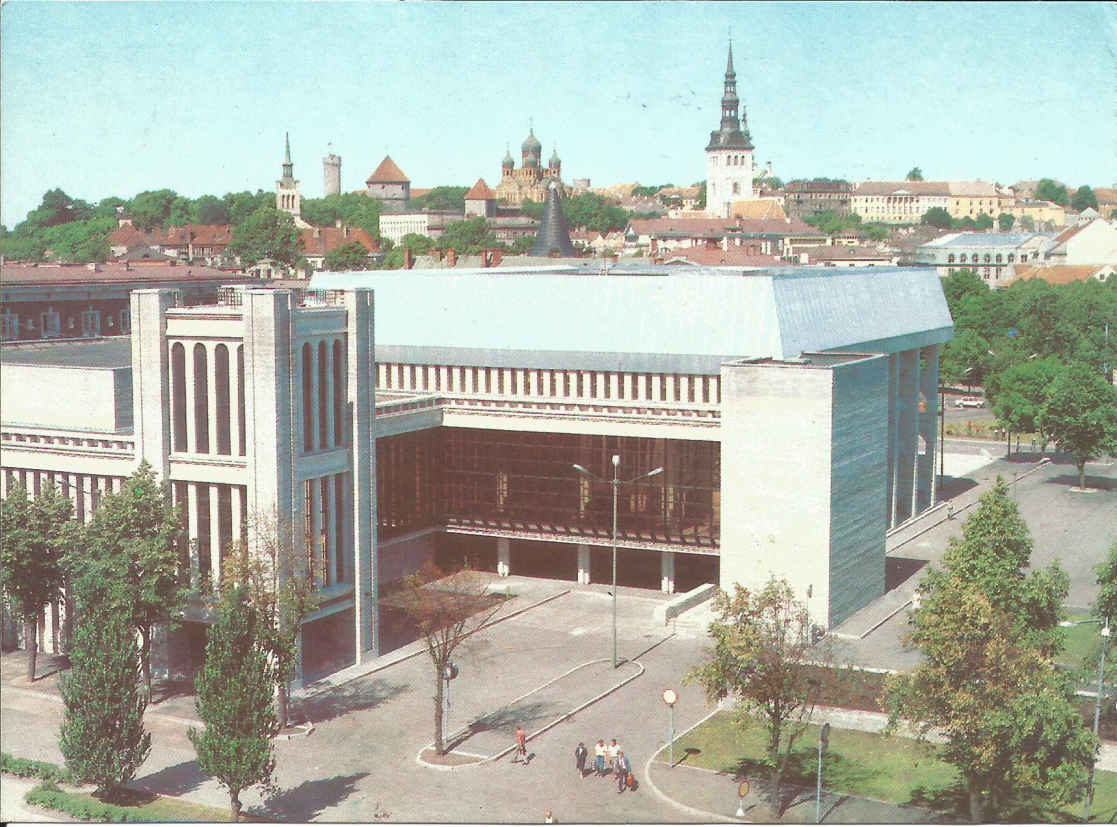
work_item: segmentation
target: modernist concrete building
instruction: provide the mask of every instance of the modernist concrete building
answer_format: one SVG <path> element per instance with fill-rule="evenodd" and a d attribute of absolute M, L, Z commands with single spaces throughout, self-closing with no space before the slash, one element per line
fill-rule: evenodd
<path fill-rule="evenodd" d="M 935 418 L 939 347 L 951 337 L 951 321 L 935 270 L 886 268 L 864 271 L 614 268 L 555 265 L 532 270 L 318 273 L 305 294 L 269 289 L 226 290 L 219 305 L 176 308 L 168 291 L 140 290 L 131 294 L 131 337 L 93 342 L 4 345 L 2 355 L 1 495 L 17 480 L 33 491 L 60 484 L 83 518 L 145 458 L 166 478 L 186 514 L 184 558 L 199 585 L 216 576 L 231 541 L 251 538 L 251 515 L 277 514 L 292 524 L 295 551 L 310 543 L 323 571 L 323 605 L 304 629 L 303 669 L 318 675 L 396 646 L 393 618 L 381 603 L 396 581 L 428 559 L 510 573 L 606 583 L 610 578 L 611 488 L 574 472 L 575 462 L 606 478 L 618 454 L 622 480 L 662 467 L 663 473 L 619 489 L 619 582 L 672 592 L 708 583 L 760 585 L 773 573 L 789 577 L 819 626 L 833 626 L 884 592 L 885 532 L 934 503 Z M 200 625 L 187 622 L 179 652 L 198 647 Z"/>

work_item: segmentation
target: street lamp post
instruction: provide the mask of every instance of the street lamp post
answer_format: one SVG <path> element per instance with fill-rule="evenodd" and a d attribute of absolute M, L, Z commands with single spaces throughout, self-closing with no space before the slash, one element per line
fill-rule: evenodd
<path fill-rule="evenodd" d="M 664 470 L 662 466 L 642 475 L 623 481 L 619 479 L 620 455 L 612 455 L 613 476 L 612 480 L 606 480 L 594 474 L 580 464 L 573 464 L 573 469 L 579 473 L 601 482 L 606 482 L 612 486 L 612 630 L 613 647 L 612 662 L 614 670 L 618 666 L 617 643 L 617 530 L 618 488 L 621 483 L 630 483 L 660 474 Z"/>
<path fill-rule="evenodd" d="M 662 697 L 669 710 L 669 767 L 673 768 L 674 715 L 673 716 L 674 705 L 678 699 L 677 693 L 673 689 L 667 688 L 662 692 Z"/>
<path fill-rule="evenodd" d="M 1110 618 L 1106 617 L 1103 622 L 1099 617 L 1076 622 L 1064 622 L 1059 624 L 1063 626 L 1074 626 L 1105 622 L 1101 630 L 1102 643 L 1099 664 L 1098 681 L 1095 705 L 1093 728 L 1093 735 L 1097 738 L 1099 730 L 1100 715 L 1104 685 L 1104 670 L 1109 638 L 1111 634 L 1110 623 Z M 1084 823 L 1088 823 L 1093 798 L 1096 758 L 1091 760 L 1089 771 L 1087 791 L 1084 809 Z"/>

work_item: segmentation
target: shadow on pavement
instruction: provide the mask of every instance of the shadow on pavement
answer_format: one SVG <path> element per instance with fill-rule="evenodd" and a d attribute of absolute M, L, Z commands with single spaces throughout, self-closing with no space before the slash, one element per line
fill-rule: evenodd
<path fill-rule="evenodd" d="M 916 574 L 927 564 L 928 560 L 900 557 L 885 557 L 885 591 L 890 592 Z"/>
<path fill-rule="evenodd" d="M 266 815 L 285 822 L 309 822 L 322 813 L 326 808 L 340 803 L 356 791 L 356 782 L 369 774 L 367 772 L 351 775 L 333 777 L 303 782 L 297 786 L 268 798 L 265 803 L 265 811 L 259 812 L 253 807 L 253 814 Z"/>
<path fill-rule="evenodd" d="M 939 500 L 952 499 L 978 486 L 977 481 L 968 477 L 954 477 L 947 475 L 942 477 L 941 485 L 939 493 Z"/>
<path fill-rule="evenodd" d="M 518 703 L 505 707 L 476 720 L 469 725 L 469 733 L 474 734 L 495 730 L 511 729 L 518 723 L 530 732 L 531 724 L 545 719 L 549 720 L 564 708 L 557 705 L 537 701 Z"/>
<path fill-rule="evenodd" d="M 1109 491 L 1117 487 L 1113 479 L 1088 474 L 1084 477 L 1087 488 Z M 1069 488 L 1073 487 L 1077 488 L 1079 483 L 1078 475 L 1075 473 L 1050 477 L 1043 481 L 1047 484 L 1053 484 Z"/>
<path fill-rule="evenodd" d="M 135 786 L 154 793 L 172 796 L 181 796 L 196 789 L 210 777 L 201 772 L 196 762 L 192 760 L 173 765 L 151 774 L 135 780 Z"/>
<path fill-rule="evenodd" d="M 410 685 L 394 683 L 378 678 L 367 677 L 352 681 L 341 686 L 327 690 L 315 696 L 297 701 L 293 705 L 292 720 L 320 723 L 348 713 L 374 708 L 410 689 Z"/>

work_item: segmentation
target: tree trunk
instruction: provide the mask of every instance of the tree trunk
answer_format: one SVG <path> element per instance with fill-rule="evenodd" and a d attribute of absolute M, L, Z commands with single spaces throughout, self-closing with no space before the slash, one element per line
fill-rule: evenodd
<path fill-rule="evenodd" d="M 231 819 L 233 823 L 238 823 L 241 809 L 241 803 L 239 797 L 239 790 L 235 791 L 231 790 L 230 791 Z"/>
<path fill-rule="evenodd" d="M 277 703 L 277 718 L 280 731 L 288 726 L 289 703 L 289 697 L 288 684 L 284 681 L 280 681 L 277 686 L 276 705 Z"/>
<path fill-rule="evenodd" d="M 1085 490 L 1085 468 L 1086 460 L 1079 461 L 1081 462 L 1076 461 L 1079 474 L 1079 485 L 1080 489 Z"/>
<path fill-rule="evenodd" d="M 28 658 L 27 665 L 27 678 L 29 682 L 33 682 L 35 678 L 37 657 L 37 625 L 35 620 L 27 620 L 25 623 L 25 645 L 27 649 Z"/>
<path fill-rule="evenodd" d="M 146 626 L 140 628 L 141 638 L 141 645 L 140 654 L 143 680 L 145 685 L 149 703 L 152 698 L 152 682 L 150 660 L 151 634 L 151 628 Z"/>
<path fill-rule="evenodd" d="M 435 746 L 437 754 L 441 755 L 445 753 L 445 745 L 443 739 L 443 683 L 440 671 L 436 676 L 436 693 L 434 697 L 435 711 Z"/>
<path fill-rule="evenodd" d="M 971 822 L 976 824 L 984 822 L 984 800 L 978 784 L 976 780 L 970 779 L 968 782 L 969 806 Z"/>

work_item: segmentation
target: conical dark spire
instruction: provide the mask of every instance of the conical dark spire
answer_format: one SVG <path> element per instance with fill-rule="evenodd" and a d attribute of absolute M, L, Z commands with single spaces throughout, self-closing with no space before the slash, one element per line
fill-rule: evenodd
<path fill-rule="evenodd" d="M 285 155 L 283 165 L 283 179 L 293 179 L 293 165 L 291 160 L 291 156 L 289 138 L 289 133 L 285 133 Z"/>
<path fill-rule="evenodd" d="M 726 74 L 726 79 L 733 78 L 735 81 L 735 72 L 733 66 L 732 41 L 730 39 L 729 45 L 728 60 Z"/>
<path fill-rule="evenodd" d="M 559 199 L 558 185 L 553 180 L 549 185 L 540 227 L 534 243 L 529 252 L 529 256 L 544 257 L 557 256 L 574 257 L 578 255 L 570 241 L 568 224 Z"/>
<path fill-rule="evenodd" d="M 727 65 L 724 81 L 724 89 L 721 101 L 721 120 L 719 129 L 711 133 L 711 138 L 706 150 L 721 148 L 744 149 L 753 149 L 746 125 L 743 125 L 739 112 L 740 103 L 736 90 L 736 76 L 733 65 L 732 44 L 730 40 Z"/>

